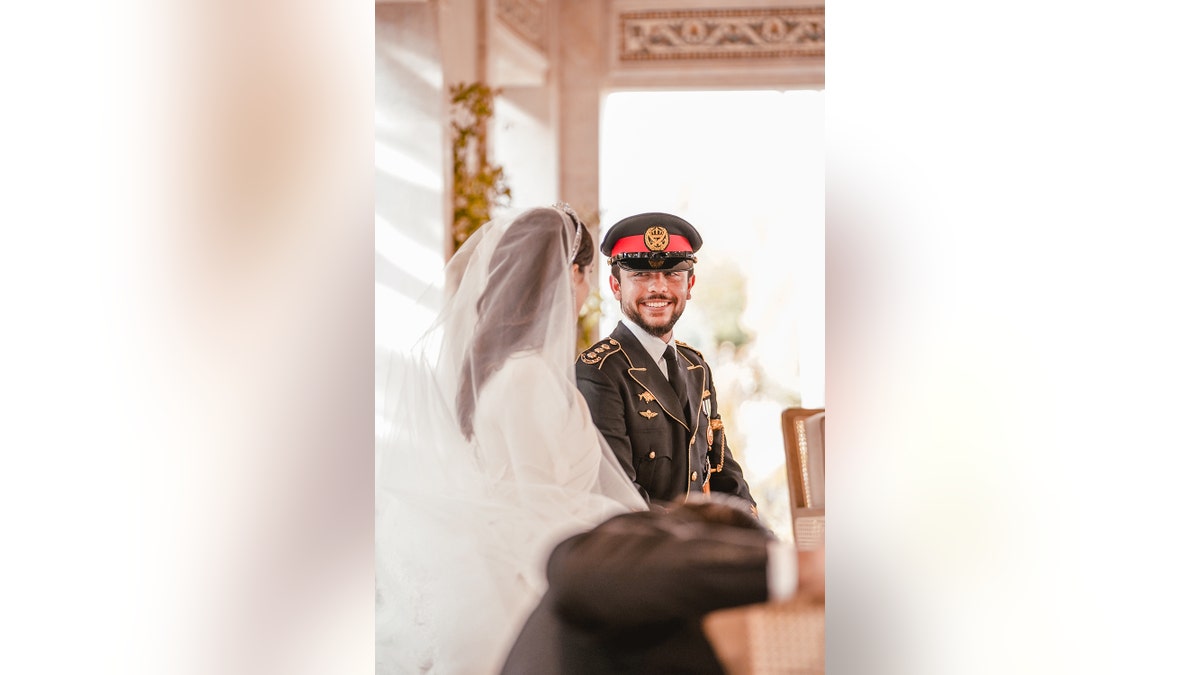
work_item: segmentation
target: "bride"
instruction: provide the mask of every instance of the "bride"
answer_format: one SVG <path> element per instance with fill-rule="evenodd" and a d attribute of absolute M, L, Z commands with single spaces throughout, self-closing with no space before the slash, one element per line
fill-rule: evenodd
<path fill-rule="evenodd" d="M 527 210 L 512 218 L 490 222 L 472 236 L 447 265 L 445 297 L 440 315 L 412 352 L 390 358 L 382 401 L 389 428 L 377 431 L 376 538 L 376 655 L 378 673 L 484 674 L 498 671 L 518 630 L 545 589 L 544 564 L 550 549 L 565 537 L 587 529 L 618 513 L 647 508 L 593 424 L 585 401 L 575 387 L 576 319 L 588 291 L 587 276 L 593 255 L 592 237 L 568 206 Z"/>

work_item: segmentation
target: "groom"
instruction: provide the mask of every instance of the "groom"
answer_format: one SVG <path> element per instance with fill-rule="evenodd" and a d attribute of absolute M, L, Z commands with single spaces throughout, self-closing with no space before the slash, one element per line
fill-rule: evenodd
<path fill-rule="evenodd" d="M 702 240 L 695 228 L 683 218 L 664 213 L 644 213 L 620 220 L 606 233 L 600 251 L 610 259 L 610 287 L 624 315 L 614 332 L 581 354 L 576 363 L 577 384 L 587 402 L 594 421 L 624 469 L 649 503 L 669 502 L 679 497 L 712 491 L 732 494 L 754 504 L 741 469 L 727 444 L 709 366 L 698 350 L 672 338 L 674 325 L 683 312 L 695 281 L 693 269 Z"/>

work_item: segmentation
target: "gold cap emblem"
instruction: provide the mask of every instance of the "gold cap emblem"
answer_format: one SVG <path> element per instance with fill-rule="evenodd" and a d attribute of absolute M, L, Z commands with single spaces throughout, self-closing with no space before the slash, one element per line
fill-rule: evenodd
<path fill-rule="evenodd" d="M 669 234 L 666 228 L 659 226 L 653 226 L 646 229 L 644 236 L 644 242 L 647 248 L 651 251 L 662 251 L 667 248 L 669 241 Z"/>

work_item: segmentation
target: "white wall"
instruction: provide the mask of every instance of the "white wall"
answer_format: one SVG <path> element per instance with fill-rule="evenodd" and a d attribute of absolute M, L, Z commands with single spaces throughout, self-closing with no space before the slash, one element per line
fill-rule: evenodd
<path fill-rule="evenodd" d="M 421 325 L 420 317 L 430 315 L 440 300 L 440 294 L 428 290 L 429 284 L 439 277 L 444 264 L 446 209 L 446 143 L 442 61 L 437 38 L 437 3 L 403 3 L 376 6 L 376 271 L 376 342 L 384 346 L 404 346 L 417 336 L 411 334 L 412 326 Z"/>
<path fill-rule="evenodd" d="M 493 135 L 494 160 L 503 167 L 513 194 L 513 206 L 517 208 L 549 204 L 560 198 L 558 187 L 558 158 L 557 137 L 554 129 L 551 92 L 548 87 L 519 87 L 505 86 L 496 102 L 495 131 Z"/>

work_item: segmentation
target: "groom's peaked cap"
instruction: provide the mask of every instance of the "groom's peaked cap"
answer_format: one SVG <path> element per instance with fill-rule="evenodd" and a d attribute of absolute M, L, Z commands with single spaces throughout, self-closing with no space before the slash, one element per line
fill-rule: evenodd
<path fill-rule="evenodd" d="M 619 221 L 608 230 L 601 245 L 601 253 L 609 258 L 609 264 L 616 264 L 625 269 L 641 271 L 670 271 L 691 269 L 696 261 L 695 252 L 699 250 L 703 242 L 699 233 L 689 222 L 677 216 L 659 212 L 651 212 L 630 216 Z"/>

